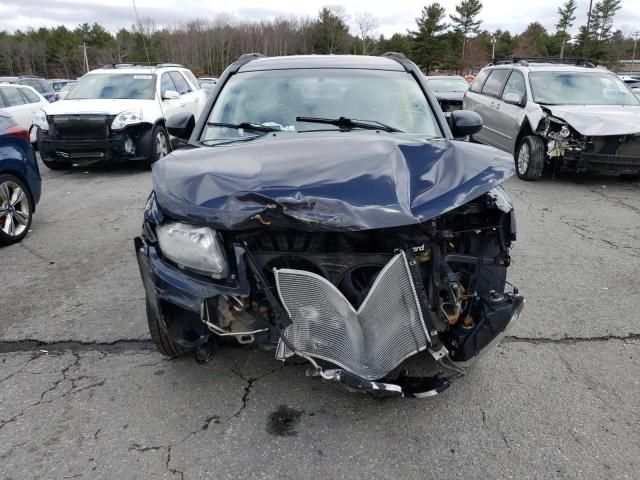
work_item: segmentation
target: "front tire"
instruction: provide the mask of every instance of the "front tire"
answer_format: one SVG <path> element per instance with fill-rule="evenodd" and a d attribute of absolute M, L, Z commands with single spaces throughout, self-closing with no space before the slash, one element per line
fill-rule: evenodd
<path fill-rule="evenodd" d="M 164 355 L 172 358 L 187 357 L 189 354 L 186 350 L 175 343 L 167 334 L 164 328 L 161 324 L 149 302 L 148 298 L 146 301 L 146 311 L 148 326 L 151 338 L 158 350 Z"/>
<path fill-rule="evenodd" d="M 31 225 L 34 206 L 31 193 L 28 187 L 17 177 L 13 175 L 8 174 L 6 175 L 0 175 L 0 244 L 7 245 L 18 242 L 24 238 L 27 234 Z"/>
<path fill-rule="evenodd" d="M 515 158 L 517 176 L 523 180 L 530 181 L 537 180 L 542 174 L 546 156 L 546 148 L 544 140 L 538 136 L 532 135 L 523 138 L 520 143 Z"/>
<path fill-rule="evenodd" d="M 171 152 L 171 146 L 168 133 L 162 124 L 156 124 L 153 128 L 151 139 L 152 139 L 151 152 L 149 160 L 150 164 L 154 163 L 167 155 Z"/>

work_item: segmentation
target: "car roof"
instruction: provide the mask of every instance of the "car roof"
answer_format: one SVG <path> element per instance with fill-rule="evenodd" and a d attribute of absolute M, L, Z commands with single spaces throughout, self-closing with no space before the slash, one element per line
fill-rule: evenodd
<path fill-rule="evenodd" d="M 243 65 L 238 72 L 244 72 L 266 70 L 299 69 L 329 68 L 346 69 L 369 69 L 399 71 L 405 71 L 404 67 L 396 61 L 390 58 L 373 56 L 351 55 L 296 55 L 292 56 L 268 57 L 257 58 Z"/>
<path fill-rule="evenodd" d="M 589 73 L 598 72 L 613 73 L 606 69 L 597 67 L 588 67 L 550 62 L 547 63 L 543 62 L 529 62 L 528 64 L 516 63 L 510 63 L 487 66 L 496 69 L 515 69 L 532 72 L 539 71 L 570 72 L 576 72 Z"/>
<path fill-rule="evenodd" d="M 152 67 L 140 66 L 132 66 L 130 67 L 102 68 L 93 70 L 87 73 L 87 75 L 98 73 L 121 74 L 159 74 L 168 71 L 184 71 L 188 70 L 187 68 L 180 66 Z"/>

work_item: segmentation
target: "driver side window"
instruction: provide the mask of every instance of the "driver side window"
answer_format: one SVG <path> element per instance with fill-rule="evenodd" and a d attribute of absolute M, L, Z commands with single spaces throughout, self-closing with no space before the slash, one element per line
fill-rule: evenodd
<path fill-rule="evenodd" d="M 169 90 L 173 91 L 177 91 L 177 89 L 173 81 L 169 75 L 168 73 L 163 73 L 161 79 L 161 91 L 160 93 L 162 97 L 165 93 L 165 92 Z"/>
<path fill-rule="evenodd" d="M 526 88 L 525 81 L 523 75 L 519 72 L 514 70 L 511 74 L 504 88 L 501 99 L 504 100 L 513 99 L 516 94 L 520 100 L 520 101 L 525 98 L 526 94 Z M 511 97 L 507 97 L 508 94 Z"/>

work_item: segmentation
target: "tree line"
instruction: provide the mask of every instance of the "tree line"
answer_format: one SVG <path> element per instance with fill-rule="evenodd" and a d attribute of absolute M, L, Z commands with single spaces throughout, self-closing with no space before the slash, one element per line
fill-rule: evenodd
<path fill-rule="evenodd" d="M 558 7 L 555 31 L 548 31 L 540 22 L 532 22 L 520 34 L 498 29 L 492 32 L 482 29 L 482 5 L 480 0 L 462 0 L 456 5 L 454 13 L 447 15 L 444 7 L 436 2 L 424 6 L 413 30 L 387 37 L 376 34 L 380 22 L 369 13 L 357 13 L 351 17 L 341 7 L 324 7 L 316 17 L 294 17 L 255 21 L 239 20 L 227 14 L 220 14 L 209 20 L 197 20 L 172 28 L 159 26 L 150 19 L 113 33 L 97 23 L 80 25 L 73 30 L 64 26 L 0 32 L 0 75 L 32 74 L 50 78 L 58 77 L 75 78 L 85 72 L 84 50 L 91 68 L 110 63 L 145 62 L 175 62 L 189 67 L 198 75 L 218 75 L 239 55 L 249 52 L 259 52 L 269 56 L 300 54 L 379 54 L 388 51 L 402 52 L 417 63 L 427 74 L 438 71 L 464 73 L 475 72 L 494 58 L 555 56 L 589 58 L 597 63 L 616 68 L 620 60 L 631 57 L 634 44 L 633 38 L 614 28 L 614 19 L 622 0 L 600 0 L 596 2 L 587 23 L 579 27 L 579 35 L 573 36 L 569 33 L 576 21 L 577 5 L 575 0 L 567 0 Z"/>

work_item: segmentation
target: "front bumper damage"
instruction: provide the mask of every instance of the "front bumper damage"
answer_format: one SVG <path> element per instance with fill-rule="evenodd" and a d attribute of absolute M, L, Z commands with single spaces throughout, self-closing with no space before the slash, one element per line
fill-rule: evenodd
<path fill-rule="evenodd" d="M 559 171 L 590 172 L 614 175 L 640 175 L 640 132 L 635 134 L 596 136 L 582 135 L 561 119 L 549 116 L 541 123 L 537 133 L 547 140 L 547 153 L 549 160 L 554 162 Z"/>
<path fill-rule="evenodd" d="M 151 136 L 152 124 L 140 124 L 129 126 L 122 130 L 111 130 L 110 126 L 114 115 L 61 115 L 48 118 L 49 130 L 40 132 L 38 139 L 38 147 L 41 154 L 48 161 L 72 162 L 86 165 L 94 163 L 112 161 L 118 162 L 133 161 L 143 161 L 151 155 Z"/>
<path fill-rule="evenodd" d="M 348 389 L 383 397 L 400 396 L 422 398 L 435 395 L 447 389 L 452 381 L 464 375 L 465 368 L 502 337 L 524 308 L 524 298 L 516 291 L 503 294 L 508 257 L 503 247 L 483 248 L 484 256 L 448 251 L 455 240 L 434 231 L 432 244 L 415 245 L 382 254 L 317 254 L 304 252 L 306 267 L 292 269 L 291 252 L 286 253 L 287 265 L 274 266 L 283 252 L 264 252 L 240 234 L 227 249 L 234 273 L 225 281 L 215 280 L 181 268 L 164 258 L 155 240 L 150 221 L 162 221 L 153 214 L 147 214 L 143 235 L 135 239 L 136 252 L 149 306 L 174 341 L 185 349 L 196 351 L 210 343 L 227 338 L 273 350 L 279 361 L 298 356 L 310 362 L 312 376 L 338 382 Z M 356 305 L 336 285 L 355 265 L 381 266 L 364 300 Z M 410 376 L 404 369 L 405 361 L 422 353 L 428 354 L 442 372 L 429 376 Z M 494 209 L 503 212 L 499 237 L 515 238 L 515 226 L 506 197 L 494 194 Z M 320 267 L 313 273 L 312 264 Z"/>

